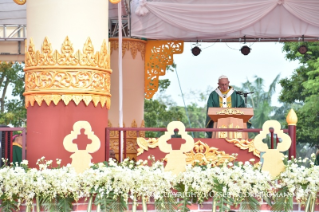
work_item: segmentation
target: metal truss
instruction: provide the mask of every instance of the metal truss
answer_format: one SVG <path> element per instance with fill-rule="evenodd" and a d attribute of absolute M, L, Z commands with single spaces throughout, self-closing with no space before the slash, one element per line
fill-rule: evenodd
<path fill-rule="evenodd" d="M 0 41 L 24 41 L 26 38 L 26 25 L 0 25 Z"/>
<path fill-rule="evenodd" d="M 215 39 L 200 39 L 196 38 L 187 40 L 184 40 L 184 42 L 208 42 L 212 43 L 225 42 L 223 43 L 232 42 L 236 42 L 240 43 L 249 42 L 255 43 L 253 42 L 304 42 L 319 41 L 319 37 L 305 37 L 299 36 L 301 37 L 295 37 L 277 38 L 250 38 L 246 37 L 244 40 L 244 37 L 238 38 L 233 38 Z"/>
<path fill-rule="evenodd" d="M 130 4 L 131 0 L 124 0 L 123 2 L 126 15 L 124 16 L 122 16 L 122 36 L 125 37 L 131 37 L 131 19 Z M 109 26 L 109 31 L 110 37 L 118 37 L 119 28 L 118 19 L 110 19 Z"/>

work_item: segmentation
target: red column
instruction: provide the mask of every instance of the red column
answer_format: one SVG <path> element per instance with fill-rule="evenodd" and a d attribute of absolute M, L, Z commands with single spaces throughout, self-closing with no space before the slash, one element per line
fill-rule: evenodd
<path fill-rule="evenodd" d="M 291 156 L 296 157 L 296 125 L 298 121 L 298 118 L 294 110 L 292 109 L 291 109 L 288 114 L 286 118 L 286 120 L 288 124 L 288 133 L 291 138 L 292 144 L 291 142 L 291 146 L 288 152 L 289 159 L 291 159 Z"/>
<path fill-rule="evenodd" d="M 288 152 L 289 158 L 290 159 L 292 155 L 295 159 L 296 157 L 296 125 L 288 125 L 288 133 L 291 138 L 291 146 Z"/>

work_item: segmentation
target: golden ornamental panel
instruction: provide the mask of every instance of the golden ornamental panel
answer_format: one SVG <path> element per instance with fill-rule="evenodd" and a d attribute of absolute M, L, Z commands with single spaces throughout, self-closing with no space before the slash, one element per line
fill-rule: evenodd
<path fill-rule="evenodd" d="M 126 134 L 126 152 L 128 157 L 137 159 L 136 158 L 138 152 L 137 145 L 137 135 L 136 137 L 137 132 L 133 131 L 127 131 Z M 119 131 L 110 131 L 110 149 L 114 150 L 114 151 L 118 157 L 119 151 Z M 137 126 L 137 124 L 135 120 L 134 119 L 130 126 L 136 128 Z M 138 137 L 145 137 L 145 133 L 144 131 L 140 131 L 138 135 L 140 136 Z M 142 120 L 140 127 L 144 128 L 145 127 L 144 120 Z M 109 120 L 108 123 L 108 127 L 112 127 L 112 124 Z M 123 123 L 123 127 L 125 127 L 125 123 Z"/>
<path fill-rule="evenodd" d="M 144 153 L 144 150 L 148 151 L 149 148 L 154 148 L 158 147 L 158 138 L 152 138 L 146 139 L 142 137 L 138 137 L 137 140 L 137 144 L 139 147 L 137 150 L 137 156 L 142 155 L 140 154 Z"/>
<path fill-rule="evenodd" d="M 256 156 L 260 158 L 260 151 L 259 151 L 255 148 L 254 141 L 254 140 L 249 141 L 249 140 L 230 139 L 224 139 L 229 143 L 231 143 L 238 147 L 242 150 L 247 150 L 248 148 L 248 152 L 251 152 Z"/>
<path fill-rule="evenodd" d="M 145 131 L 139 131 L 139 132 L 138 136 L 136 134 L 138 133 L 135 131 L 127 131 L 126 134 L 126 138 L 132 138 L 136 139 L 137 137 L 141 137 L 145 137 Z M 110 138 L 117 138 L 118 140 L 119 136 L 119 131 L 110 131 Z M 132 122 L 130 127 L 135 128 L 137 128 L 138 127 L 136 122 L 134 118 L 133 122 Z M 140 127 L 143 128 L 145 127 L 145 123 L 143 119 L 142 121 Z M 109 120 L 108 123 L 108 127 L 113 127 L 112 123 Z M 123 127 L 125 127 L 125 123 L 123 123 Z M 119 127 L 119 126 L 120 125 L 116 126 Z"/>
<path fill-rule="evenodd" d="M 146 41 L 128 38 L 123 38 L 122 43 L 122 56 L 123 58 L 126 52 L 126 51 L 130 51 L 131 54 L 134 60 L 136 58 L 137 52 L 141 52 L 140 53 L 143 61 L 145 56 Z M 110 53 L 112 54 L 114 50 L 118 50 L 119 47 L 118 38 L 109 38 L 111 49 Z"/>
<path fill-rule="evenodd" d="M 225 109 L 221 111 L 216 113 L 217 114 L 232 115 L 242 115 L 245 113 L 237 109 L 227 108 L 229 109 Z"/>
<path fill-rule="evenodd" d="M 53 102 L 56 106 L 59 101 L 63 101 L 66 106 L 72 101 L 77 105 L 82 101 L 88 106 L 92 101 L 95 106 L 99 104 L 103 107 L 110 108 L 110 75 L 112 72 L 110 68 L 110 54 L 105 40 L 103 41 L 99 51 L 95 51 L 91 40 L 89 37 L 84 44 L 82 51 L 79 50 L 75 51 L 70 40 L 67 35 L 61 47 L 61 51 L 54 50 L 47 37 L 45 38 L 40 51 L 35 49 L 35 46 L 31 37 L 28 46 L 26 41 L 25 76 L 25 87 L 26 107 L 33 106 L 35 101 L 41 107 L 43 100 L 48 106 Z"/>
<path fill-rule="evenodd" d="M 32 93 L 51 92 L 51 93 L 56 92 L 62 93 L 66 91 L 80 91 L 86 93 L 100 93 L 105 95 L 110 93 L 110 73 L 102 71 L 86 69 L 34 69 L 25 71 L 25 79 L 26 83 L 25 88 L 25 96 Z"/>
<path fill-rule="evenodd" d="M 184 153 L 186 154 L 186 163 L 194 165 L 195 163 L 199 163 L 203 165 L 205 165 L 209 162 L 211 162 L 213 166 L 218 166 L 224 163 L 227 159 L 228 162 L 233 161 L 237 158 L 235 156 L 227 154 L 223 151 L 218 151 L 218 148 L 213 147 L 209 147 L 209 145 L 199 140 L 195 143 L 195 145 L 192 151 L 188 153 Z"/>
<path fill-rule="evenodd" d="M 166 71 L 166 67 L 173 64 L 173 54 L 181 54 L 183 51 L 184 41 L 161 41 L 153 40 L 151 41 L 147 41 L 145 53 L 145 79 L 144 90 L 146 99 L 151 99 L 158 89 L 159 77 L 165 75 Z"/>

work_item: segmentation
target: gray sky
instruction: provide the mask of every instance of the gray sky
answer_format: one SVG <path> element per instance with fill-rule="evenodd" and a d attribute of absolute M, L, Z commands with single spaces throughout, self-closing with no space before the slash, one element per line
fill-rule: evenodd
<path fill-rule="evenodd" d="M 241 43 L 214 43 L 203 43 L 199 46 L 203 51 L 196 57 L 192 55 L 191 50 L 195 43 L 184 43 L 184 53 L 174 55 L 174 60 L 177 65 L 177 70 L 184 95 L 190 92 L 190 90 L 199 90 L 204 92 L 209 86 L 216 88 L 219 75 L 225 75 L 229 77 L 230 83 L 232 85 L 239 86 L 248 79 L 252 81 L 255 75 L 259 76 L 265 80 L 265 88 L 267 88 L 276 76 L 280 73 L 282 78 L 290 77 L 293 72 L 299 65 L 299 63 L 295 61 L 289 61 L 285 59 L 285 54 L 281 52 L 283 44 L 279 43 L 267 43 L 246 43 L 252 49 L 249 55 L 245 56 L 238 50 L 245 44 Z M 177 73 L 167 72 L 165 76 L 164 76 L 159 79 L 170 79 L 171 84 L 165 93 L 172 96 L 175 102 L 179 105 L 183 105 L 183 103 L 176 74 Z M 272 100 L 273 105 L 279 106 L 278 98 L 281 88 L 279 84 L 276 89 L 276 93 Z M 185 103 L 189 104 L 191 101 L 185 98 Z"/>

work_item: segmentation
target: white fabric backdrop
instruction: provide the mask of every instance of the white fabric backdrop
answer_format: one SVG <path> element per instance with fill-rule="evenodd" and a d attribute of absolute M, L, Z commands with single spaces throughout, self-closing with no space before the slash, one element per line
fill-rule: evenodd
<path fill-rule="evenodd" d="M 157 1 L 133 0 L 131 4 L 132 8 L 132 36 L 142 37 L 152 39 L 205 39 L 228 38 L 237 38 L 245 36 L 249 37 L 270 38 L 300 37 L 303 35 L 306 37 L 319 37 L 319 0 L 222 0 L 185 0 Z"/>

